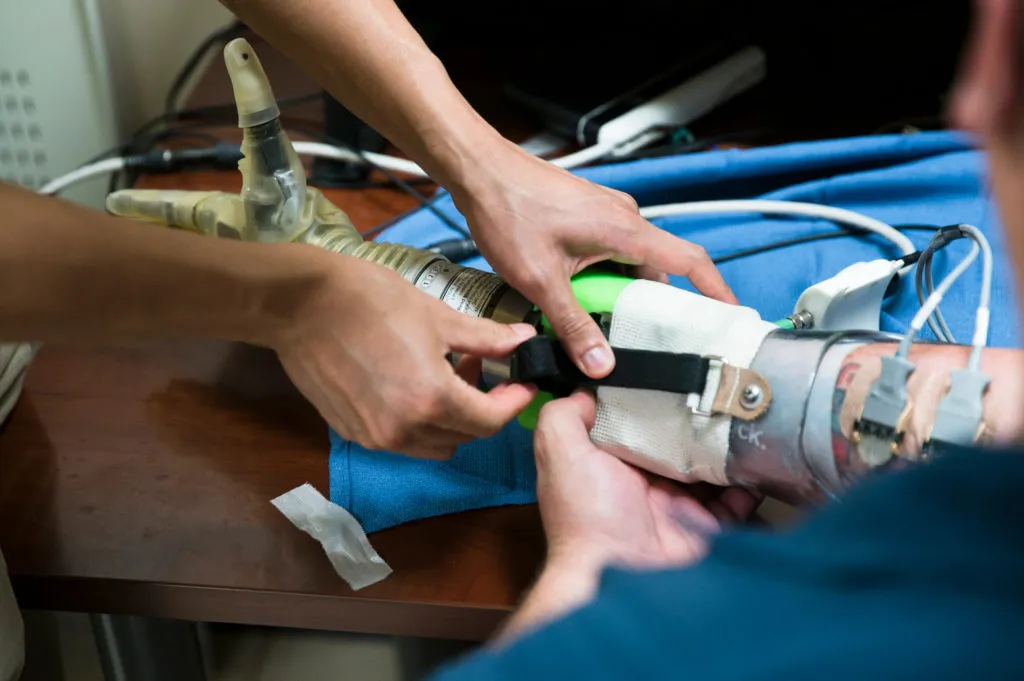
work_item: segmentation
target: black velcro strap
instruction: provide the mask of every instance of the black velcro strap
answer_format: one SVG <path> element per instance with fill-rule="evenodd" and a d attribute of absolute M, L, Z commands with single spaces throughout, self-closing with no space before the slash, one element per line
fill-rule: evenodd
<path fill-rule="evenodd" d="M 595 388 L 604 386 L 663 391 L 684 394 L 703 393 L 710 363 L 707 358 L 697 355 L 644 350 L 615 348 L 616 367 L 606 378 L 592 379 L 578 369 L 558 341 L 542 336 L 537 336 L 521 344 L 512 354 L 510 366 L 510 378 L 512 382 L 534 384 L 542 391 L 558 396 L 565 396 L 580 388 Z"/>

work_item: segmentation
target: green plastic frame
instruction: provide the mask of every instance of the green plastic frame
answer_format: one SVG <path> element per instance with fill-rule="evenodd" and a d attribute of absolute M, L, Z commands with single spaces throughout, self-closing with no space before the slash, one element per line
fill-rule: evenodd
<path fill-rule="evenodd" d="M 616 302 L 627 285 L 635 279 L 622 275 L 599 270 L 586 270 L 574 276 L 571 282 L 574 294 L 585 310 L 590 314 L 613 313 Z M 531 431 L 535 428 L 540 410 L 546 403 L 554 399 L 552 394 L 541 392 L 519 416 L 518 423 Z M 541 327 L 546 335 L 555 337 L 546 318 L 542 316 Z"/>

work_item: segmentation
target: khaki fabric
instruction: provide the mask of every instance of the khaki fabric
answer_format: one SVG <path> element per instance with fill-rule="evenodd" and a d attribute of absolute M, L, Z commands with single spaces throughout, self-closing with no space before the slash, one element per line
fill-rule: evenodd
<path fill-rule="evenodd" d="M 23 623 L 14 597 L 2 552 L 0 552 L 0 681 L 15 681 L 20 675 L 24 660 L 24 636 Z M 20 392 L 26 370 L 38 346 L 27 344 L 0 345 L 0 425 L 4 422 L 12 410 Z"/>

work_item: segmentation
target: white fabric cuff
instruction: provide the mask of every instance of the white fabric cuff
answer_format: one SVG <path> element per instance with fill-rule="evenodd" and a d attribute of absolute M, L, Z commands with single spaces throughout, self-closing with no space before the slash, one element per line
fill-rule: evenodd
<path fill-rule="evenodd" d="M 686 395 L 656 391 L 601 386 L 598 391 L 596 423 L 590 436 L 596 444 L 627 462 L 665 477 L 685 482 L 703 481 L 720 485 L 728 484 L 726 474 L 731 416 L 694 414 L 688 405 Z M 657 282 L 639 280 L 628 285 L 617 300 L 611 321 L 610 342 L 613 347 L 716 356 L 735 367 L 748 368 L 766 336 L 778 327 L 762 320 L 756 310 L 724 303 Z"/>

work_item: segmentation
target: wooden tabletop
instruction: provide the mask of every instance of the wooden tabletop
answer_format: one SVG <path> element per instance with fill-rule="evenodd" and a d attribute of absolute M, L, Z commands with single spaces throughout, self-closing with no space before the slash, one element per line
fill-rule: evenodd
<path fill-rule="evenodd" d="M 30 369 L 22 398 L 0 436 L 0 543 L 22 608 L 130 614 L 194 620 L 480 640 L 491 634 L 530 585 L 543 556 L 543 536 L 535 506 L 497 508 L 420 521 L 374 534 L 370 541 L 395 572 L 382 582 L 355 593 L 333 571 L 319 544 L 290 524 L 269 500 L 307 481 L 328 494 L 328 438 L 326 425 L 290 384 L 272 353 L 247 346 L 197 340 L 174 342 L 134 342 L 112 339 L 100 345 L 45 345 Z M 392 189 L 326 192 L 363 230 L 415 205 L 414 199 Z M 138 186 L 238 190 L 238 173 L 207 172 L 143 178 Z M 261 48 L 261 57 L 280 99 L 310 91 L 313 85 Z M 230 101 L 230 88 L 216 64 L 202 86 L 208 100 Z M 318 116 L 316 107 L 289 115 Z"/>

